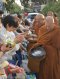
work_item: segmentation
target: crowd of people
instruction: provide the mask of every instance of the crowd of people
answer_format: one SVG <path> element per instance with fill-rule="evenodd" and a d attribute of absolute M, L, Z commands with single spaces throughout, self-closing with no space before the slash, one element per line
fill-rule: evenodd
<path fill-rule="evenodd" d="M 23 51 L 26 52 L 27 52 L 28 60 L 28 64 L 27 64 L 30 71 L 29 72 L 35 73 L 36 77 L 36 79 L 60 79 L 60 32 L 59 21 L 56 13 L 54 13 L 51 11 L 50 10 L 47 14 L 47 16 L 42 15 L 44 14 L 39 14 L 35 16 L 32 26 L 30 26 L 30 23 L 26 20 L 24 20 L 20 14 L 18 14 L 15 16 L 13 16 L 10 14 L 4 17 L 2 17 L 3 12 L 0 12 L 0 75 L 7 73 L 6 74 L 8 78 L 9 74 L 12 74 L 12 77 L 16 76 L 17 73 L 24 73 L 26 72 L 22 66 L 21 67 L 22 61 L 22 55 Z M 31 60 L 31 57 L 29 55 L 30 52 L 33 47 L 40 45 L 44 46 L 44 48 L 46 52 L 46 57 L 40 61 L 35 61 L 35 59 Z M 39 66 L 36 66 L 35 68 L 35 64 L 39 64 Z M 39 69 L 38 73 L 37 70 L 37 69 Z M 38 67 L 40 68 L 37 68 Z"/>

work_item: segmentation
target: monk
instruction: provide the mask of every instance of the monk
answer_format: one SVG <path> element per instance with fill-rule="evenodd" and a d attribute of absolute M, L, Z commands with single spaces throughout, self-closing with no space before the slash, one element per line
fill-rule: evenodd
<path fill-rule="evenodd" d="M 34 43 L 36 43 L 38 38 L 39 33 L 39 29 L 44 26 L 45 26 L 45 18 L 43 14 L 40 14 L 36 16 L 34 20 L 33 27 L 34 31 L 35 29 L 35 34 L 38 36 L 36 38 L 32 38 L 32 40 L 29 40 L 28 49 L 27 47 L 28 51 L 28 53 Z"/>
<path fill-rule="evenodd" d="M 54 18 L 54 24 L 55 28 L 59 27 L 59 21 L 57 15 L 57 14 L 52 11 L 48 11 L 47 16 L 50 16 Z"/>
<path fill-rule="evenodd" d="M 45 18 L 43 14 L 40 14 L 36 16 L 34 20 L 34 26 L 33 27 L 37 36 L 37 38 L 36 42 L 30 42 L 28 46 L 29 49 L 28 54 L 31 53 L 29 52 L 33 45 L 37 43 L 38 38 L 39 34 L 38 33 L 40 28 L 43 28 L 45 25 Z M 39 68 L 40 60 L 34 60 L 34 58 L 31 58 L 29 55 L 28 57 L 28 66 L 32 72 L 36 72 L 38 74 L 39 71 Z M 45 29 L 46 28 L 43 29 L 40 31 L 40 34 L 42 34 L 42 30 L 44 31 Z M 37 79 L 38 79 L 38 75 L 37 76 Z M 33 39 L 33 41 L 34 41 L 34 40 Z M 35 61 L 35 62 L 34 63 L 34 61 Z"/>
<path fill-rule="evenodd" d="M 40 14 L 36 16 L 34 20 L 33 26 L 33 30 L 34 29 L 36 34 L 39 35 L 38 32 L 39 34 L 39 29 L 43 26 L 45 25 L 45 16 L 42 14 Z"/>
<path fill-rule="evenodd" d="M 45 18 L 43 14 L 40 14 L 36 15 L 36 16 L 34 20 L 32 28 L 33 28 L 34 32 L 37 36 L 38 38 L 39 33 L 39 29 L 43 26 L 45 25 Z M 37 42 L 37 39 L 36 39 L 31 40 Z"/>
<path fill-rule="evenodd" d="M 60 28 L 55 28 L 54 25 L 54 21 L 53 17 L 49 16 L 47 16 L 46 19 L 46 23 L 47 31 L 45 31 L 45 34 L 39 37 L 39 39 L 37 43 L 36 45 L 35 43 L 35 46 L 39 45 L 43 45 L 45 49 L 46 53 L 47 54 L 45 59 L 40 62 L 40 67 L 39 78 L 37 79 L 60 79 Z"/>

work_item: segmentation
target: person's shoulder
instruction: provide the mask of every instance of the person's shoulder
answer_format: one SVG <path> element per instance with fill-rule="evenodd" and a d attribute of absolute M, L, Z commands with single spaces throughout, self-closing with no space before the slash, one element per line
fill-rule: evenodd
<path fill-rule="evenodd" d="M 6 33 L 8 37 L 9 36 L 13 38 L 15 38 L 15 36 L 14 32 L 10 31 L 12 32 L 7 31 Z"/>
<path fill-rule="evenodd" d="M 6 30 L 3 25 L 0 29 L 0 34 L 4 35 L 3 34 L 7 31 Z"/>

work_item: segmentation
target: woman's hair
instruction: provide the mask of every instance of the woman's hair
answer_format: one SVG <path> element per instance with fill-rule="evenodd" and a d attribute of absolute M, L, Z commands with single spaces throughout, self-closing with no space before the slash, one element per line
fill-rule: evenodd
<path fill-rule="evenodd" d="M 18 21 L 13 17 L 14 16 L 8 15 L 4 17 L 2 21 L 3 27 L 4 25 L 5 29 L 8 23 L 9 27 L 13 26 L 11 27 L 17 28 L 18 26 Z"/>

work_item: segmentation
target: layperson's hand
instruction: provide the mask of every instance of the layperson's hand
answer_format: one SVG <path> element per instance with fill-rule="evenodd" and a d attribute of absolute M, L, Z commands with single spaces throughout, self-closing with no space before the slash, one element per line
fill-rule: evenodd
<path fill-rule="evenodd" d="M 18 34 L 15 39 L 16 44 L 17 43 L 21 43 L 24 39 L 24 34 L 22 33 L 20 34 Z"/>
<path fill-rule="evenodd" d="M 1 46 L 1 50 L 2 52 L 6 52 L 13 49 L 13 48 L 8 47 L 10 46 L 6 46 L 5 44 Z"/>
<path fill-rule="evenodd" d="M 24 68 L 16 66 L 15 70 L 16 70 L 17 73 L 24 73 Z"/>
<path fill-rule="evenodd" d="M 16 66 L 17 65 L 9 64 L 8 68 L 10 72 L 14 73 L 12 72 L 19 73 L 24 73 L 24 71 L 25 73 L 24 68 Z"/>

